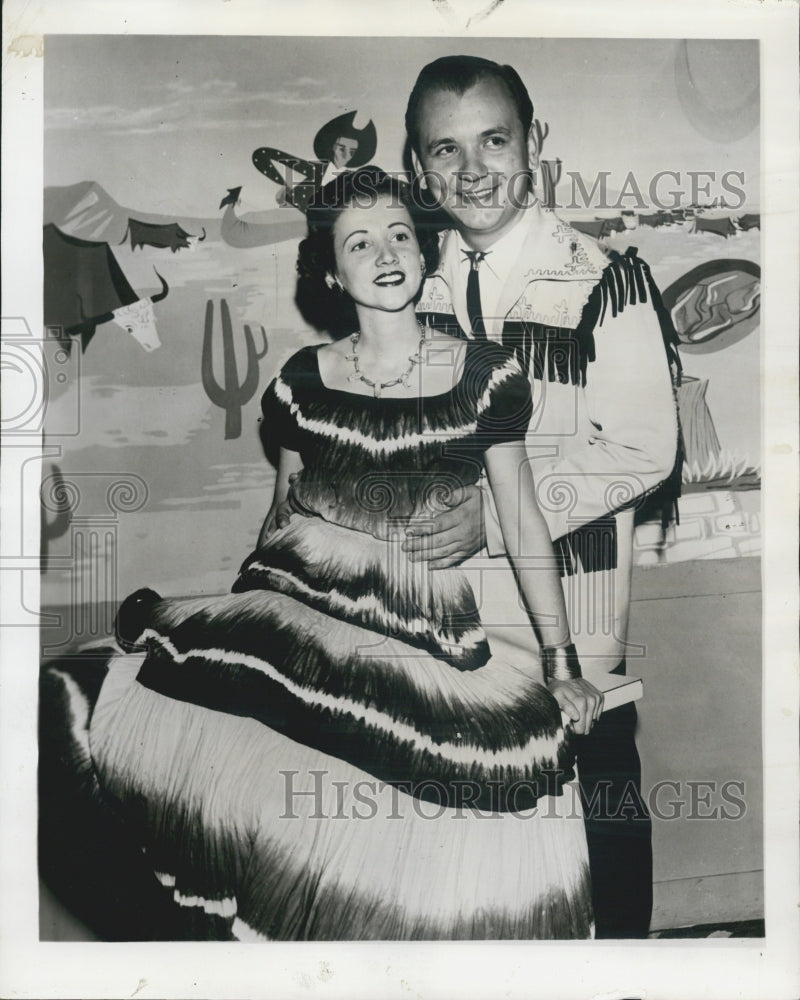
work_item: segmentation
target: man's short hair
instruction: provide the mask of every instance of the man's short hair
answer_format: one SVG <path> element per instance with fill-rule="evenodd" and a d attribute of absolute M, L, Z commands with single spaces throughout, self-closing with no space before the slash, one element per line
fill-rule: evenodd
<path fill-rule="evenodd" d="M 417 78 L 409 98 L 405 118 L 406 131 L 412 149 L 419 154 L 419 114 L 422 101 L 430 92 L 438 89 L 452 92 L 460 96 L 482 79 L 497 79 L 506 86 L 526 136 L 533 120 L 533 105 L 526 87 L 513 67 L 475 56 L 457 55 L 442 57 L 424 67 Z"/>

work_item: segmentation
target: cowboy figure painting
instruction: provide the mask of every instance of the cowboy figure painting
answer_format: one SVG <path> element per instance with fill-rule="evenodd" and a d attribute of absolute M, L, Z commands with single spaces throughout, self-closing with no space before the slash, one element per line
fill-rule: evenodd
<path fill-rule="evenodd" d="M 321 127 L 314 139 L 314 153 L 318 160 L 307 160 L 271 147 L 262 147 L 254 151 L 252 159 L 255 167 L 268 178 L 280 186 L 275 199 L 281 205 L 290 204 L 304 213 L 315 192 L 346 170 L 352 170 L 367 164 L 374 156 L 377 144 L 377 136 L 375 127 L 371 119 L 361 130 L 355 127 L 354 122 L 358 111 L 352 111 L 336 117 Z M 299 173 L 303 180 L 292 183 L 292 172 Z M 285 178 L 275 164 L 288 168 Z"/>

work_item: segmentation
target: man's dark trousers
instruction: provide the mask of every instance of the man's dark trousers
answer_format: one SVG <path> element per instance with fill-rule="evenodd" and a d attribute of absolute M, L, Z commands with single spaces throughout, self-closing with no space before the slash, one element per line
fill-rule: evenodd
<path fill-rule="evenodd" d="M 652 910 L 652 829 L 650 817 L 641 794 L 641 765 L 634 739 L 637 721 L 635 703 L 629 703 L 603 713 L 589 735 L 576 737 L 577 761 L 586 826 L 597 938 L 641 938 L 647 936 Z M 612 672 L 625 674 L 624 661 Z"/>

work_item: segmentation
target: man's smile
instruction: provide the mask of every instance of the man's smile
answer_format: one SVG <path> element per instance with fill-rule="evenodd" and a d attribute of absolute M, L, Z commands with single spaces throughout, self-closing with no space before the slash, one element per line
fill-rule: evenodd
<path fill-rule="evenodd" d="M 485 207 L 497 206 L 498 202 L 495 195 L 500 185 L 495 184 L 491 186 L 481 188 L 474 190 L 471 189 L 458 191 L 455 196 L 463 203 Z"/>

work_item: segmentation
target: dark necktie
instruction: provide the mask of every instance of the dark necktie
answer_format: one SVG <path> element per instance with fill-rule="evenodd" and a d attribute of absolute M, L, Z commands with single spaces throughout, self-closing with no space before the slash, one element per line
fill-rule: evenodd
<path fill-rule="evenodd" d="M 480 298 L 479 273 L 479 266 L 486 256 L 486 252 L 476 251 L 463 251 L 470 262 L 470 267 L 467 284 L 466 299 L 468 316 L 473 334 L 476 339 L 486 339 L 485 327 Z"/>

